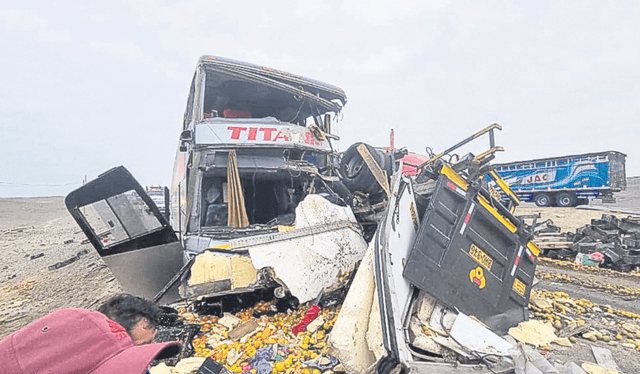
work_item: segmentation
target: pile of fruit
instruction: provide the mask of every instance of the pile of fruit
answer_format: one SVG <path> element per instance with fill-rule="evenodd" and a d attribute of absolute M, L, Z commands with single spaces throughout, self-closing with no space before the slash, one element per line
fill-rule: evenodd
<path fill-rule="evenodd" d="M 625 347 L 640 351 L 640 314 L 613 308 L 609 305 L 601 305 L 584 298 L 574 299 L 564 292 L 541 290 L 533 290 L 531 297 L 529 307 L 532 319 L 547 321 L 555 327 L 558 337 L 568 337 L 571 342 L 576 342 L 578 337 L 592 341 L 601 340 L 605 342 L 617 342 Z"/>
<path fill-rule="evenodd" d="M 195 314 L 189 307 L 181 307 L 177 309 L 185 323 L 200 325 L 201 333 L 192 340 L 196 357 L 209 357 L 226 366 L 230 372 L 263 374 L 278 373 L 293 373 L 318 374 L 329 369 L 340 370 L 337 359 L 329 354 L 329 348 L 326 341 L 328 335 L 339 314 L 340 306 L 322 308 L 318 316 L 301 332 L 295 334 L 291 331 L 303 318 L 310 306 L 301 307 L 296 311 L 289 313 L 265 313 L 274 308 L 271 302 L 260 302 L 253 307 L 246 309 L 234 315 L 226 314 L 222 317 Z"/>

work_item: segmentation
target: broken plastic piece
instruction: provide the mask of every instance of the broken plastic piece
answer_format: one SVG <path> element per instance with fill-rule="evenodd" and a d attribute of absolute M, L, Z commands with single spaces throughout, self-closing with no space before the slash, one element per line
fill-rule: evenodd
<path fill-rule="evenodd" d="M 305 329 L 307 325 L 317 318 L 318 315 L 320 311 L 320 307 L 317 305 L 312 305 L 309 309 L 305 314 L 304 318 L 295 326 L 292 329 L 293 334 L 297 334 Z"/>
<path fill-rule="evenodd" d="M 593 258 L 588 254 L 583 253 L 579 253 L 576 255 L 575 262 L 576 264 L 586 266 L 598 266 L 602 262 Z"/>
<path fill-rule="evenodd" d="M 491 355 L 510 356 L 509 350 L 512 348 L 512 345 L 478 322 L 463 314 L 459 313 L 449 333 L 452 338 L 465 348 L 472 352 L 478 352 L 484 355 Z"/>
<path fill-rule="evenodd" d="M 209 356 L 202 364 L 198 370 L 196 374 L 230 374 L 230 372 L 222 365 L 216 362 L 212 359 Z"/>
<path fill-rule="evenodd" d="M 245 322 L 240 325 L 234 329 L 229 333 L 229 338 L 235 340 L 253 332 L 259 328 L 258 322 L 254 319 Z"/>

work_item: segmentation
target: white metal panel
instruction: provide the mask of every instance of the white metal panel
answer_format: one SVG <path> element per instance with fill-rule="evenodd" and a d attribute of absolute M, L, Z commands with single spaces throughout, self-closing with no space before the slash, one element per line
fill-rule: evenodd
<path fill-rule="evenodd" d="M 235 119 L 215 118 L 206 120 L 198 124 L 196 128 L 195 143 L 199 145 L 205 145 L 260 146 L 272 146 L 289 147 L 294 146 L 327 151 L 331 149 L 327 140 L 318 140 L 312 132 L 306 127 L 280 122 L 273 117 L 258 119 Z"/>
<path fill-rule="evenodd" d="M 310 194 L 296 207 L 296 220 L 295 229 L 286 233 L 292 237 L 288 240 L 277 241 L 261 244 L 257 243 L 248 248 L 254 268 L 258 269 L 269 267 L 273 269 L 277 278 L 281 280 L 295 297 L 302 303 L 312 300 L 317 296 L 322 289 L 337 282 L 339 274 L 353 269 L 356 263 L 362 259 L 367 248 L 367 244 L 361 234 L 348 226 L 343 226 L 334 230 L 313 230 L 343 221 L 356 222 L 354 215 L 349 207 L 341 207 L 332 203 L 318 195 Z M 310 235 L 295 235 L 302 230 L 311 231 Z"/>

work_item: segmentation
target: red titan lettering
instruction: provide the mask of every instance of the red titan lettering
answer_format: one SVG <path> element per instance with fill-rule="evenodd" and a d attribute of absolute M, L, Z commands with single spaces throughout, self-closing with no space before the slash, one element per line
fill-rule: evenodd
<path fill-rule="evenodd" d="M 275 137 L 273 141 L 278 141 L 280 139 L 284 139 L 285 141 L 289 141 L 289 138 L 280 131 L 279 131 Z"/>
<path fill-rule="evenodd" d="M 315 140 L 314 134 L 310 132 L 306 132 L 305 135 L 305 143 L 315 145 L 321 145 L 322 143 Z"/>
<path fill-rule="evenodd" d="M 247 128 L 246 127 L 242 127 L 230 126 L 227 129 L 232 131 L 231 135 L 231 139 L 237 140 L 239 139 L 242 132 L 247 130 Z"/>
<path fill-rule="evenodd" d="M 249 128 L 248 139 L 249 140 L 256 140 L 257 130 L 259 129 L 255 128 Z"/>
<path fill-rule="evenodd" d="M 265 141 L 271 141 L 272 132 L 278 130 L 275 128 L 260 128 L 259 130 L 263 132 L 264 134 L 264 136 L 263 137 Z"/>

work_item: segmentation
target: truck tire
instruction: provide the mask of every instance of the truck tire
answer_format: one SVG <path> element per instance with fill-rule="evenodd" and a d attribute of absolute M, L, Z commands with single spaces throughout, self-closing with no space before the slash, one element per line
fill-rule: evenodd
<path fill-rule="evenodd" d="M 375 195 L 384 192 L 356 148 L 363 143 L 355 143 L 347 149 L 341 160 L 340 167 L 340 172 L 342 176 L 342 181 L 347 188 L 351 191 L 359 191 Z M 392 163 L 387 155 L 367 144 L 365 144 L 368 150 L 381 169 L 387 171 L 387 175 L 391 175 L 392 171 Z"/>
<path fill-rule="evenodd" d="M 546 207 L 551 206 L 552 201 L 551 196 L 545 193 L 540 193 L 536 195 L 535 194 L 534 200 L 535 204 L 539 207 Z"/>
<path fill-rule="evenodd" d="M 568 192 L 563 192 L 559 194 L 558 194 L 556 198 L 556 205 L 559 207 L 573 207 L 576 205 L 577 199 L 575 195 L 575 194 Z"/>

